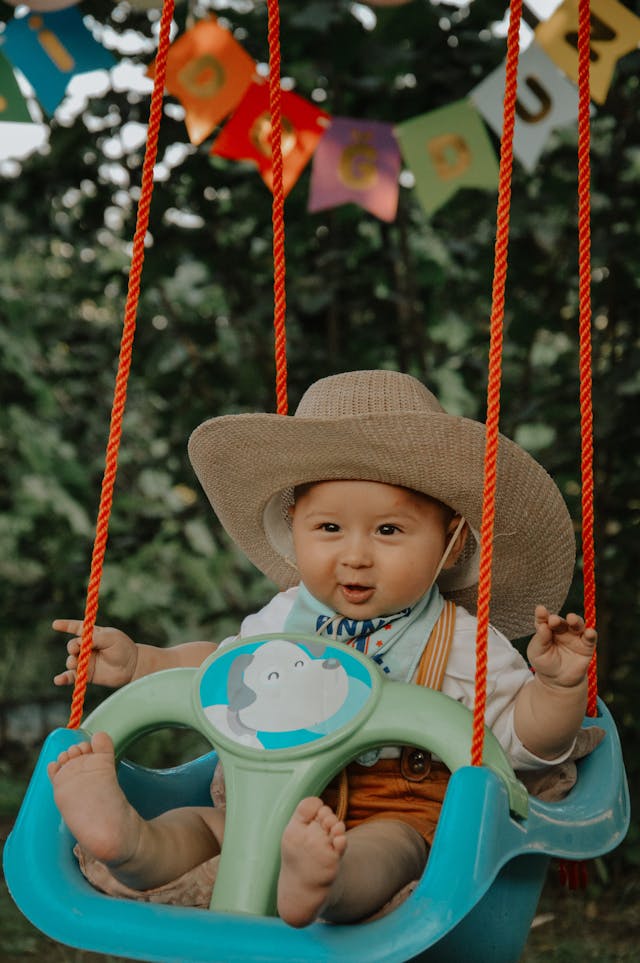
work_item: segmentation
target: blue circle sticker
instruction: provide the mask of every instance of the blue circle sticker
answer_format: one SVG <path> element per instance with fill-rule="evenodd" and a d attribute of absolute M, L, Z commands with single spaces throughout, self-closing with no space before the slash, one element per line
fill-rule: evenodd
<path fill-rule="evenodd" d="M 337 731 L 355 718 L 371 696 L 372 680 L 369 668 L 344 648 L 314 640 L 294 641 L 279 637 L 247 642 L 216 654 L 200 680 L 200 701 L 205 717 L 217 731 L 237 743 L 258 749 L 281 749 L 305 745 Z"/>

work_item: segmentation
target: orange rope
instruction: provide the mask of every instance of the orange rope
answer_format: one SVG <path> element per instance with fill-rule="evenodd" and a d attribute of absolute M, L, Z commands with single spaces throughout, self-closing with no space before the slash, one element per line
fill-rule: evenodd
<path fill-rule="evenodd" d="M 586 624 L 592 627 L 596 625 L 596 599 L 595 576 L 593 445 L 591 314 L 590 153 L 590 37 L 591 33 L 590 0 L 579 0 L 578 7 L 578 231 L 579 267 L 579 366 L 581 429 L 582 533 L 584 614 Z M 561 860 L 559 866 L 560 883 L 571 889 L 585 889 L 587 884 L 587 867 L 584 861 Z M 595 652 L 588 670 L 588 686 L 587 714 L 593 717 L 597 715 L 597 662 Z"/>
<path fill-rule="evenodd" d="M 516 98 L 519 51 L 519 34 L 522 10 L 522 0 L 511 0 L 507 47 L 505 89 L 499 173 L 499 180 L 490 337 L 484 478 L 483 511 L 482 517 L 477 612 L 476 671 L 471 765 L 482 765 L 484 741 L 484 726 L 486 706 L 488 633 L 492 575 L 493 537 L 495 510 L 502 359 L 503 329 L 508 246 Z"/>
<path fill-rule="evenodd" d="M 288 413 L 285 316 L 286 312 L 284 231 L 284 200 L 283 177 L 281 97 L 280 14 L 278 0 L 268 0 L 269 82 L 269 97 L 271 124 L 273 199 L 272 211 L 274 278 L 274 318 L 277 413 L 284 415 Z"/>
<path fill-rule="evenodd" d="M 81 720 L 88 679 L 88 667 L 93 644 L 93 633 L 97 616 L 99 591 L 102 575 L 117 466 L 118 456 L 136 323 L 136 314 L 140 291 L 140 281 L 144 258 L 144 242 L 147 231 L 153 186 L 153 174 L 156 158 L 165 82 L 167 56 L 170 43 L 170 30 L 173 18 L 174 0 L 165 0 L 160 26 L 158 52 L 155 64 L 154 86 L 151 101 L 147 141 L 142 176 L 141 193 L 138 206 L 118 368 L 116 379 L 102 486 L 85 608 L 82 639 L 71 706 L 68 728 L 78 728 Z"/>
<path fill-rule="evenodd" d="M 593 425 L 592 397 L 591 306 L 590 161 L 590 38 L 591 29 L 589 0 L 579 0 L 578 13 L 578 84 L 579 100 L 578 123 L 578 224 L 579 246 L 579 312 L 580 372 L 581 450 L 582 498 L 582 543 L 584 599 L 584 616 L 586 624 L 591 627 L 596 626 L 596 599 L 594 530 Z M 587 713 L 591 716 L 597 715 L 597 662 L 595 653 L 589 668 Z"/>

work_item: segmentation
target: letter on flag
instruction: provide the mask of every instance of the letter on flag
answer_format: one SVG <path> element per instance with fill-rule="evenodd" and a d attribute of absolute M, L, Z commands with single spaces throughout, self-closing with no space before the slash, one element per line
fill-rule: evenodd
<path fill-rule="evenodd" d="M 532 172 L 547 141 L 553 130 L 576 120 L 578 112 L 578 94 L 576 86 L 565 77 L 534 41 L 521 55 L 518 67 L 518 81 L 513 149 L 516 156 L 527 171 Z M 496 133 L 498 137 L 502 137 L 504 87 L 506 67 L 505 62 L 470 92 L 470 96 L 479 111 Z"/>
<path fill-rule="evenodd" d="M 11 65 L 1 53 L 0 56 L 0 122 L 27 123 L 33 123 L 25 99 L 20 90 Z"/>
<path fill-rule="evenodd" d="M 201 143 L 227 115 L 233 111 L 244 95 L 251 82 L 255 72 L 255 62 L 227 29 L 220 26 L 214 16 L 200 22 L 181 36 L 170 47 L 167 60 L 166 89 L 181 102 L 185 109 L 185 124 L 191 142 L 196 145 Z M 155 63 L 148 68 L 147 74 L 153 78 L 155 71 Z"/>
<path fill-rule="evenodd" d="M 74 75 L 100 69 L 109 69 L 115 65 L 114 57 L 95 40 L 85 25 L 78 9 L 74 7 L 51 13 L 29 12 L 26 16 L 15 18 L 8 23 L 4 33 L 4 52 L 13 65 L 22 71 L 32 85 L 40 103 L 49 116 L 53 114 L 63 98 L 69 81 Z"/>
<path fill-rule="evenodd" d="M 273 189 L 272 155 L 271 150 L 271 120 L 269 106 L 269 91 L 267 83 L 253 82 L 244 98 L 213 144 L 210 153 L 235 160 L 250 160 L 256 163 L 263 179 L 269 188 Z M 330 116 L 301 97 L 289 91 L 282 91 L 281 102 L 282 126 L 283 186 L 285 196 L 289 193 L 313 153 L 320 138 L 324 133 Z"/>
<path fill-rule="evenodd" d="M 356 203 L 382 220 L 393 221 L 396 217 L 399 190 L 398 181 L 401 160 L 398 146 L 391 125 L 370 121 L 355 120 L 347 118 L 332 118 L 329 128 L 320 141 L 314 155 L 308 209 L 313 212 L 351 202 Z"/>
<path fill-rule="evenodd" d="M 395 128 L 403 155 L 415 178 L 415 185 L 419 200 L 427 213 L 432 214 L 462 187 L 498 189 L 498 166 L 494 150 L 485 126 L 470 101 L 465 99 L 405 122 Z"/>
<path fill-rule="evenodd" d="M 590 65 L 590 86 L 592 99 L 602 104 L 606 99 L 617 61 L 637 47 L 640 42 L 640 19 L 615 0 L 591 0 Z M 535 30 L 535 39 L 553 61 L 577 84 L 578 80 L 578 11 L 577 0 L 565 0 L 549 19 L 540 23 Z"/>

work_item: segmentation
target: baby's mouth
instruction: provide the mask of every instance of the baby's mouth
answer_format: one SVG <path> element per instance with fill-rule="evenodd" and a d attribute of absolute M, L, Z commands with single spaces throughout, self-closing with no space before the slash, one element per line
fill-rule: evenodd
<path fill-rule="evenodd" d="M 355 584 L 341 584 L 340 588 L 346 601 L 355 604 L 367 602 L 374 592 L 374 588 L 370 586 Z"/>

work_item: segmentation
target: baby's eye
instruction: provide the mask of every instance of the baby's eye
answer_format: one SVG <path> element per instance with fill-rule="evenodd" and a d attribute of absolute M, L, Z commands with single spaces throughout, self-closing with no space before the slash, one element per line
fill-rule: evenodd
<path fill-rule="evenodd" d="M 271 671 L 267 676 L 267 681 L 275 681 L 279 679 L 279 673 L 276 671 Z"/>
<path fill-rule="evenodd" d="M 326 523 L 322 523 L 320 527 L 323 531 L 331 533 L 336 533 L 340 530 L 340 526 L 336 523 L 328 522 L 324 522 Z"/>
<path fill-rule="evenodd" d="M 387 523 L 379 526 L 378 530 L 381 535 L 392 535 L 396 533 L 401 530 L 397 526 L 391 523 Z"/>

